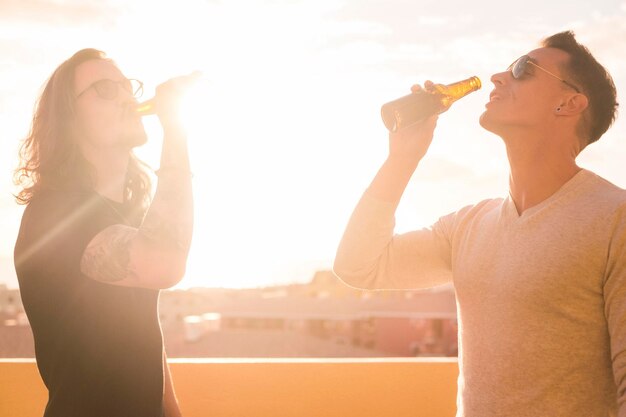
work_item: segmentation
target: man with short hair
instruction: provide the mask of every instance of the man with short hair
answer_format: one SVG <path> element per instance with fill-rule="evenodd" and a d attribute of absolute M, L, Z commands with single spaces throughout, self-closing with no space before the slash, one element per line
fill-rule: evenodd
<path fill-rule="evenodd" d="M 545 38 L 541 47 L 516 60 L 507 70 L 490 77 L 495 87 L 479 121 L 484 128 L 500 136 L 505 143 L 510 166 L 510 194 L 504 198 L 486 200 L 443 217 L 430 227 L 394 236 L 394 214 L 408 181 L 430 145 L 437 120 L 436 116 L 391 134 L 389 155 L 355 209 L 338 249 L 333 270 L 348 285 L 364 288 L 416 289 L 452 282 L 456 292 L 459 329 L 458 417 L 513 416 L 626 416 L 626 192 L 575 163 L 578 154 L 607 130 L 616 116 L 616 91 L 610 75 L 568 31 Z"/>
<path fill-rule="evenodd" d="M 38 369 L 49 393 L 44 417 L 180 417 L 180 413 L 166 361 L 158 313 L 159 289 L 173 286 L 183 277 L 192 234 L 193 213 L 191 179 L 185 133 L 177 115 L 177 98 L 190 80 L 184 77 L 175 78 L 159 86 L 153 103 L 164 130 L 163 147 L 156 191 L 152 202 L 150 181 L 141 162 L 132 153 L 133 148 L 145 143 L 147 137 L 136 105 L 143 84 L 126 78 L 112 60 L 99 50 L 85 49 L 75 54 L 56 69 L 44 87 L 34 115 L 30 132 L 21 149 L 21 164 L 15 176 L 22 189 L 17 198 L 26 205 L 15 249 L 15 265 L 24 306 L 33 331 Z"/>

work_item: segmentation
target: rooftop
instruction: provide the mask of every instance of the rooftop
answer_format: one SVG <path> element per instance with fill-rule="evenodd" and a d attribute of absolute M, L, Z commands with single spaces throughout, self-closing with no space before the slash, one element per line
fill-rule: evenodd
<path fill-rule="evenodd" d="M 272 359 L 202 360 L 176 359 L 171 361 L 171 371 L 184 417 L 231 417 L 235 416 L 256 417 L 416 417 L 455 417 L 456 380 L 458 376 L 458 365 L 456 359 L 390 359 Z M 0 360 L 0 416 L 21 417 L 41 417 L 47 396 L 33 360 Z"/>

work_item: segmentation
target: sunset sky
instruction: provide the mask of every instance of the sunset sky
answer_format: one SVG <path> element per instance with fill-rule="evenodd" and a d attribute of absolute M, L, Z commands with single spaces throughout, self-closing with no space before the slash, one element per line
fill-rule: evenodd
<path fill-rule="evenodd" d="M 398 233 L 430 224 L 438 217 L 485 198 L 506 196 L 508 167 L 501 139 L 481 129 L 477 122 L 491 91 L 490 75 L 506 68 L 514 59 L 536 47 L 541 38 L 566 29 L 572 29 L 613 75 L 620 99 L 626 87 L 626 0 L 526 2 L 385 0 L 217 1 L 185 0 L 168 2 L 116 0 L 0 0 L 0 138 L 4 150 L 0 154 L 0 283 L 16 286 L 11 256 L 23 208 L 13 202 L 12 170 L 16 167 L 18 143 L 28 131 L 34 103 L 45 80 L 60 63 L 81 48 L 92 47 L 106 51 L 128 77 L 144 80 L 147 97 L 165 79 L 200 69 L 205 77 L 188 96 L 185 107 L 194 175 L 196 224 L 187 275 L 179 286 L 246 287 L 309 280 L 316 269 L 330 268 L 339 239 L 354 205 L 386 156 L 387 134 L 380 118 L 380 105 L 407 93 L 411 85 L 429 79 L 447 84 L 476 74 L 483 80 L 483 88 L 455 105 L 440 118 L 432 147 L 411 182 L 397 216 Z M 620 117 L 610 131 L 579 158 L 580 164 L 626 189 L 626 122 Z M 144 119 L 151 141 L 136 153 L 152 166 L 157 168 L 161 133 L 155 118 Z"/>

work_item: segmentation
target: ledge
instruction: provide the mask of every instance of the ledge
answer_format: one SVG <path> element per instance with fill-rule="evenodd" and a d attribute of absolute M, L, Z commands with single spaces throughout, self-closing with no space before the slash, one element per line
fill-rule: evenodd
<path fill-rule="evenodd" d="M 456 410 L 456 380 L 458 376 L 458 363 L 456 359 L 443 358 L 299 359 L 170 359 L 170 368 L 184 417 L 268 416 L 275 417 L 289 416 L 298 417 L 374 417 L 387 416 L 454 417 Z M 0 416 L 25 417 L 42 417 L 47 395 L 33 359 L 0 359 Z"/>

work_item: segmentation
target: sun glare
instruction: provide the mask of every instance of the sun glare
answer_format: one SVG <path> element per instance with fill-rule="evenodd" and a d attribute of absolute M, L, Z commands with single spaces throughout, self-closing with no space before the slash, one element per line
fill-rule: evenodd
<path fill-rule="evenodd" d="M 251 286 L 309 278 L 313 268 L 330 268 L 335 249 L 352 209 L 387 154 L 387 133 L 380 119 L 380 105 L 408 93 L 410 85 L 429 79 L 446 84 L 475 74 L 483 78 L 484 88 L 456 105 L 440 118 L 432 146 L 409 186 L 397 213 L 398 232 L 428 225 L 439 216 L 488 197 L 506 194 L 508 162 L 501 142 L 479 127 L 477 121 L 491 90 L 488 76 L 527 50 L 538 39 L 536 29 L 526 27 L 521 33 L 470 30 L 475 15 L 424 14 L 416 2 L 403 2 L 392 7 L 382 2 L 357 3 L 340 0 L 298 1 L 268 1 L 242 0 L 227 2 L 188 0 L 177 2 L 106 2 L 110 14 L 85 17 L 91 7 L 80 8 L 80 20 L 68 12 L 64 26 L 46 14 L 3 23 L 0 32 L 12 46 L 5 68 L 5 113 L 0 119 L 8 141 L 24 136 L 39 88 L 54 66 L 85 46 L 104 50 L 129 77 L 143 80 L 147 100 L 160 82 L 198 70 L 204 74 L 182 101 L 181 112 L 188 134 L 196 214 L 194 236 L 187 276 L 180 286 Z M 623 184 L 620 159 L 605 157 L 622 153 L 624 124 L 620 118 L 604 139 L 581 155 L 585 165 L 618 184 Z M 150 141 L 135 152 L 152 167 L 158 169 L 163 132 L 156 116 L 143 118 Z M 579 30 L 604 50 L 603 59 L 622 56 L 619 42 L 605 42 L 599 21 L 582 23 Z M 16 234 L 22 210 L 10 202 L 12 212 L 4 218 Z M 13 169 L 15 153 L 7 152 L 1 163 Z M 615 59 L 616 81 L 619 85 L 619 60 Z M 10 239 L 2 252 L 11 253 Z"/>
<path fill-rule="evenodd" d="M 284 7 L 279 16 L 269 7 L 259 7 L 249 4 L 244 13 L 235 6 L 222 6 L 222 18 L 204 26 L 207 33 L 193 35 L 209 40 L 206 49 L 154 66 L 157 70 L 146 76 L 153 86 L 170 77 L 201 70 L 204 77 L 189 89 L 181 103 L 181 116 L 187 131 L 192 169 L 194 173 L 195 229 L 187 276 L 179 286 L 221 285 L 233 287 L 262 285 L 273 281 L 306 280 L 312 276 L 316 268 L 329 268 L 343 223 L 328 215 L 330 197 L 336 193 L 328 185 L 335 175 L 326 162 L 334 160 L 329 144 L 336 149 L 344 147 L 327 132 L 341 132 L 341 126 L 358 111 L 358 106 L 341 104 L 342 79 L 324 76 L 335 71 L 331 56 L 320 63 L 314 48 L 318 41 L 311 34 L 319 16 L 307 12 L 305 6 Z M 144 122 L 152 141 L 141 151 L 153 166 L 158 166 L 161 132 L 155 117 L 147 117 Z M 168 36 L 181 36 L 180 44 L 190 43 L 187 22 L 169 32 Z M 237 23 L 237 27 L 229 26 L 228 21 Z"/>
<path fill-rule="evenodd" d="M 386 60 L 384 48 L 375 42 L 339 43 L 331 48 L 328 43 L 334 36 L 347 37 L 346 28 L 324 22 L 323 12 L 333 5 L 329 3 L 317 10 L 307 5 L 281 7 L 279 16 L 267 5 L 257 8 L 251 4 L 244 13 L 237 7 L 224 5 L 213 25 L 204 25 L 206 33 L 195 33 L 193 39 L 207 39 L 206 49 L 190 48 L 196 52 L 154 66 L 159 71 L 147 76 L 154 82 L 196 70 L 202 71 L 204 78 L 190 89 L 181 104 L 181 112 L 188 134 L 191 163 L 194 174 L 195 230 L 187 275 L 180 286 L 221 285 L 246 286 L 279 280 L 304 280 L 311 277 L 315 268 L 330 268 L 336 247 L 351 210 L 384 156 L 386 148 L 386 132 L 379 116 L 380 104 L 396 95 L 394 82 L 407 89 L 414 80 L 404 81 L 379 65 Z M 186 22 L 167 36 L 181 35 L 180 44 L 191 43 Z M 159 141 L 155 140 L 146 151 L 154 165 L 158 166 Z M 146 120 L 146 124 L 156 136 L 161 135 L 153 120 Z M 349 26 L 348 31 L 370 31 L 369 25 Z M 321 26 L 329 38 L 311 35 L 319 32 Z M 234 28 L 224 22 L 237 21 Z"/>

